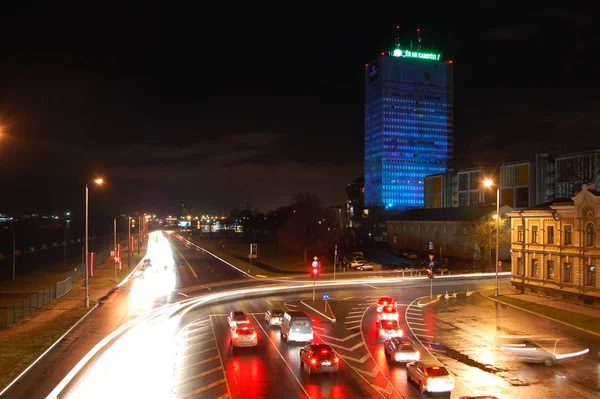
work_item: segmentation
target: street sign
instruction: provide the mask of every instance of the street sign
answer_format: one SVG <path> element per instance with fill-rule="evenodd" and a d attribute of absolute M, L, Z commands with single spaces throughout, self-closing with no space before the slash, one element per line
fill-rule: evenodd
<path fill-rule="evenodd" d="M 430 268 L 433 268 L 434 266 L 434 262 L 430 262 L 429 265 Z"/>
<path fill-rule="evenodd" d="M 329 297 L 328 293 L 324 293 L 323 298 L 323 300 L 327 301 L 329 298 Z"/>
<path fill-rule="evenodd" d="M 257 243 L 251 243 L 250 246 L 250 252 L 248 256 L 250 259 L 257 258 Z"/>
<path fill-rule="evenodd" d="M 319 262 L 316 260 L 315 259 L 312 263 L 312 267 L 315 268 L 319 267 Z"/>
<path fill-rule="evenodd" d="M 430 261 L 433 261 L 434 257 L 434 254 L 429 254 L 429 257 Z"/>
<path fill-rule="evenodd" d="M 113 250 L 110 251 L 110 256 L 113 257 L 116 255 L 115 251 Z"/>
<path fill-rule="evenodd" d="M 430 241 L 429 244 L 429 250 L 433 250 L 433 245 L 434 247 L 433 241 Z"/>

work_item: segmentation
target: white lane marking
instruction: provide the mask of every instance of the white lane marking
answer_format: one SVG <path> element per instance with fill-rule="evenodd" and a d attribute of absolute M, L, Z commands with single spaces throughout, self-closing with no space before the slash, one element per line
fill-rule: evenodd
<path fill-rule="evenodd" d="M 375 289 L 379 289 L 379 287 L 374 286 L 364 283 L 362 283 L 362 285 Z"/>
<path fill-rule="evenodd" d="M 210 326 L 206 325 L 205 326 L 201 326 L 197 328 L 190 330 L 184 330 L 181 332 L 180 333 L 181 335 L 185 334 L 189 334 L 200 331 L 201 330 L 210 330 Z"/>
<path fill-rule="evenodd" d="M 180 358 L 179 360 L 183 360 L 200 355 L 208 352 L 214 350 L 219 349 L 215 346 L 190 354 L 186 355 Z"/>
<path fill-rule="evenodd" d="M 340 342 L 344 342 L 352 338 L 360 335 L 360 333 L 355 333 L 343 338 L 339 338 L 322 334 L 320 334 L 320 336 Z"/>
<path fill-rule="evenodd" d="M 189 324 L 184 327 L 186 329 L 190 327 L 191 327 L 206 323 L 208 322 L 210 318 L 208 316 L 206 319 L 198 320 L 193 322 Z"/>
<path fill-rule="evenodd" d="M 220 358 L 219 355 L 215 355 L 215 356 L 209 358 L 190 364 L 183 367 L 179 367 L 178 370 L 180 372 L 193 367 L 201 365 Z"/>
<path fill-rule="evenodd" d="M 254 315 L 253 316 L 257 323 L 257 324 L 263 332 L 269 341 L 275 349 L 279 356 L 282 360 L 294 378 L 295 379 L 306 396 L 306 397 L 310 399 L 311 397 L 301 382 L 298 378 L 293 371 L 291 367 L 277 347 L 267 332 L 266 332 L 261 323 L 260 324 Z"/>
<path fill-rule="evenodd" d="M 329 342 L 328 345 L 351 352 L 365 345 L 366 344 L 362 341 L 349 348 L 347 347 Z"/>
<path fill-rule="evenodd" d="M 231 393 L 230 386 L 227 377 L 226 369 L 224 367 L 220 350 L 217 343 L 216 347 L 217 351 L 220 361 L 221 366 L 223 370 L 223 379 L 225 382 L 227 389 L 227 394 L 230 395 Z M 216 335 L 213 323 L 211 318 L 209 318 L 210 324 L 212 328 L 213 332 L 214 340 L 216 343 Z"/>
<path fill-rule="evenodd" d="M 189 336 L 185 338 L 184 342 L 187 342 L 192 340 L 195 339 L 206 336 L 207 335 L 211 334 L 211 331 L 207 331 L 200 334 Z"/>
<path fill-rule="evenodd" d="M 313 329 L 321 330 L 324 331 L 325 329 L 326 328 L 315 326 L 313 326 Z"/>
<path fill-rule="evenodd" d="M 405 319 L 410 319 L 423 320 L 423 317 L 419 316 L 420 317 L 414 316 L 406 316 Z"/>
<path fill-rule="evenodd" d="M 427 324 L 425 323 L 417 322 L 413 321 L 409 321 L 408 324 L 410 324 L 423 325 L 423 326 Z"/>
<path fill-rule="evenodd" d="M 346 316 L 345 319 L 350 319 L 359 318 L 362 316 L 360 315 L 353 315 L 351 316 Z"/>
<path fill-rule="evenodd" d="M 392 384 L 389 381 L 387 385 L 385 388 L 383 388 L 377 385 L 374 385 L 375 388 L 386 393 L 388 395 L 389 395 L 393 392 L 394 388 Z"/>
<path fill-rule="evenodd" d="M 356 298 L 354 297 L 350 296 L 352 297 L 346 297 L 341 300 L 348 300 Z"/>
<path fill-rule="evenodd" d="M 429 331 L 428 329 L 424 328 L 410 327 L 413 329 L 411 330 L 424 331 Z"/>
<path fill-rule="evenodd" d="M 351 315 L 354 314 L 362 314 L 363 310 L 358 310 L 360 311 L 351 311 L 347 313 Z"/>
<path fill-rule="evenodd" d="M 174 246 L 171 247 L 178 253 L 181 258 L 186 264 L 191 272 L 195 278 L 198 278 L 198 276 L 190 264 L 183 256 L 179 250 Z"/>
<path fill-rule="evenodd" d="M 223 370 L 224 371 L 222 366 L 219 366 L 214 368 L 198 374 L 192 376 L 181 380 L 176 381 L 176 386 L 179 386 L 184 384 L 195 380 L 208 375 L 215 373 L 215 372 Z"/>
<path fill-rule="evenodd" d="M 370 358 L 370 354 L 367 354 L 360 358 L 360 359 L 344 355 L 338 353 L 339 356 L 345 360 L 351 360 L 358 363 L 363 363 Z"/>
<path fill-rule="evenodd" d="M 214 337 L 197 343 L 191 344 L 193 345 L 189 345 L 185 348 L 188 349 L 194 347 L 199 346 L 206 343 L 214 341 L 216 341 L 216 337 Z"/>
<path fill-rule="evenodd" d="M 225 378 L 205 386 L 181 396 L 178 396 L 177 399 L 185 399 L 190 398 L 194 396 L 199 393 L 204 392 L 216 386 L 220 385 L 225 382 L 226 383 L 227 382 Z"/>
<path fill-rule="evenodd" d="M 359 368 L 357 368 L 357 371 L 366 375 L 372 378 L 373 378 L 379 374 L 380 370 L 379 371 L 379 366 L 376 364 L 373 369 L 369 372 Z M 373 384 L 374 387 L 377 385 Z"/>
<path fill-rule="evenodd" d="M 359 325 L 350 327 L 346 327 L 347 331 L 348 330 L 360 329 L 361 327 L 360 323 Z"/>
<path fill-rule="evenodd" d="M 434 336 L 433 335 L 421 334 L 423 333 L 418 333 L 414 335 L 418 337 L 434 338 Z"/>
<path fill-rule="evenodd" d="M 357 320 L 353 321 L 348 321 L 342 322 L 345 324 L 352 324 L 359 323 L 362 321 L 360 320 Z"/>

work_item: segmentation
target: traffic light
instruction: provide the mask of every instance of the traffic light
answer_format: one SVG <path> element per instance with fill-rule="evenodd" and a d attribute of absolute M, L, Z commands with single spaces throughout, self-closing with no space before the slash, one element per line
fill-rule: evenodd
<path fill-rule="evenodd" d="M 313 279 L 317 279 L 319 276 L 319 269 L 317 268 L 313 268 L 312 271 L 312 277 Z"/>
<path fill-rule="evenodd" d="M 317 279 L 319 276 L 320 272 L 319 270 L 320 262 L 319 262 L 317 257 L 315 256 L 313 259 L 312 266 L 311 275 L 313 279 Z"/>

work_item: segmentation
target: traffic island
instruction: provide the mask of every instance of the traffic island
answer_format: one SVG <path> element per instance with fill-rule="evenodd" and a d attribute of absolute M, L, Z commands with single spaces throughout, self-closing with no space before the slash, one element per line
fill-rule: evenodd
<path fill-rule="evenodd" d="M 308 300 L 310 299 L 305 299 L 300 301 L 303 305 L 316 313 L 332 322 L 336 322 L 335 316 L 328 301 L 322 299 Z"/>
<path fill-rule="evenodd" d="M 428 297 L 430 296 L 420 298 L 418 299 L 417 304 L 419 307 L 423 307 L 429 305 L 438 301 L 441 295 L 434 295 L 436 296 Z"/>

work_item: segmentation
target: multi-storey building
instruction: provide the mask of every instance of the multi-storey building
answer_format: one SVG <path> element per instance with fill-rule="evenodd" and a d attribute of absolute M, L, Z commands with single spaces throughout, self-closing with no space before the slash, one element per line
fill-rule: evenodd
<path fill-rule="evenodd" d="M 569 198 L 579 187 L 582 183 L 596 182 L 600 183 L 600 149 L 595 150 L 563 154 L 555 158 L 555 198 Z"/>
<path fill-rule="evenodd" d="M 457 206 L 456 185 L 456 176 L 453 170 L 451 169 L 444 173 L 430 175 L 425 177 L 424 198 L 424 208 L 444 208 Z"/>
<path fill-rule="evenodd" d="M 364 183 L 364 177 L 361 177 L 346 185 L 345 192 L 346 193 L 345 208 L 346 218 L 345 216 L 346 227 L 356 228 L 360 226 L 362 221 L 367 215 L 364 215 L 364 190 L 365 192 Z"/>
<path fill-rule="evenodd" d="M 562 199 L 525 209 L 508 213 L 511 220 L 511 232 L 512 272 L 511 281 L 513 288 L 519 291 L 543 295 L 600 307 L 600 277 L 595 269 L 600 262 L 600 238 L 597 233 L 600 228 L 600 192 L 596 190 L 596 183 L 582 185 L 582 190 L 571 198 Z"/>
<path fill-rule="evenodd" d="M 424 184 L 425 176 L 446 171 L 447 163 L 452 153 L 453 117 L 453 61 L 440 61 L 440 54 L 425 52 L 419 49 L 406 49 L 398 46 L 365 66 L 365 156 L 364 160 L 365 176 L 365 206 L 399 210 L 424 206 Z"/>
<path fill-rule="evenodd" d="M 462 169 L 458 171 L 456 178 L 457 184 L 457 207 L 465 207 L 485 203 L 490 203 L 495 202 L 495 191 L 484 187 L 483 182 L 487 179 L 493 178 L 495 172 L 493 168 L 478 167 L 476 168 Z"/>

